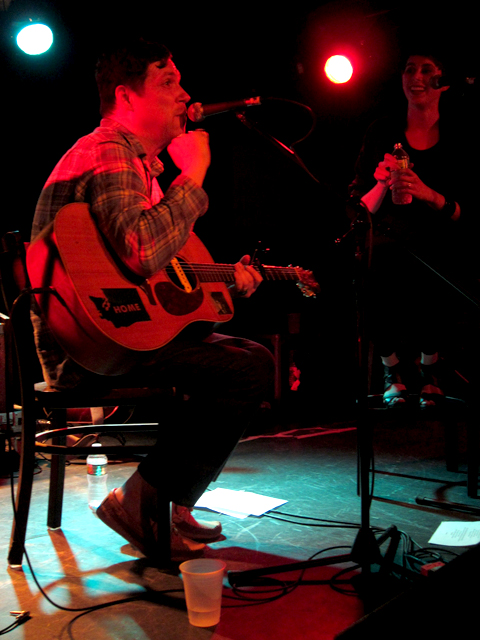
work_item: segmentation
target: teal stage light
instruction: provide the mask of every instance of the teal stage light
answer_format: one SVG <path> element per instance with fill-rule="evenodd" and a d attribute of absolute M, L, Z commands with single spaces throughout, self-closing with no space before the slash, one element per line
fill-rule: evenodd
<path fill-rule="evenodd" d="M 48 51 L 53 43 L 53 32 L 47 25 L 40 23 L 31 23 L 21 29 L 16 38 L 17 45 L 23 52 L 29 55 L 39 55 Z"/>

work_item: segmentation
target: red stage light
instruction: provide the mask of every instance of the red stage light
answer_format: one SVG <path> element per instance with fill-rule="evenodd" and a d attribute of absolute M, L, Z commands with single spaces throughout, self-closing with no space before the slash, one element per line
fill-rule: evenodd
<path fill-rule="evenodd" d="M 344 55 L 335 55 L 328 58 L 324 68 L 326 74 L 330 81 L 336 84 L 348 82 L 352 76 L 353 72 L 353 67 L 349 60 Z"/>

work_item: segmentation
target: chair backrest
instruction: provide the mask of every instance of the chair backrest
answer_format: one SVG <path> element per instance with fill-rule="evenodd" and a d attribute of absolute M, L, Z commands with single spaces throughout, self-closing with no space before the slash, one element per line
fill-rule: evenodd
<path fill-rule="evenodd" d="M 0 274 L 3 303 L 7 318 L 4 325 L 6 360 L 6 383 L 8 403 L 11 407 L 15 403 L 23 405 L 25 400 L 23 397 L 25 389 L 33 389 L 34 381 L 42 379 L 41 368 L 36 353 L 30 316 L 31 296 L 28 291 L 30 286 L 26 264 L 26 246 L 21 237 L 20 231 L 13 231 L 5 234 L 2 240 L 2 249 L 0 253 Z"/>
<path fill-rule="evenodd" d="M 23 240 L 19 231 L 12 231 L 5 234 L 2 239 L 2 250 L 0 256 L 0 268 L 2 295 L 5 311 L 8 316 L 16 299 L 21 292 L 30 286 L 26 263 L 26 244 Z"/>

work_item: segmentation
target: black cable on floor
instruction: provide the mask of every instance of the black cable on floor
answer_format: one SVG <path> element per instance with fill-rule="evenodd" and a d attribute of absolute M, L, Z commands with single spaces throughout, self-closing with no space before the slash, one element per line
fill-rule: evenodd
<path fill-rule="evenodd" d="M 34 571 L 27 551 L 23 544 L 23 553 L 31 573 L 31 575 L 39 591 L 42 595 L 51 605 L 60 610 L 84 614 L 96 610 L 135 600 L 142 600 L 149 599 L 148 594 L 140 594 L 128 598 L 99 604 L 88 607 L 81 607 L 77 608 L 71 607 L 66 607 L 55 602 L 50 597 L 41 586 Z M 30 619 L 29 614 L 16 620 L 3 629 L 0 629 L 0 635 L 4 635 Z M 13 470 L 10 475 L 10 488 L 13 516 L 16 521 L 17 513 L 15 503 L 14 478 Z M 182 592 L 184 589 L 172 589 L 155 593 L 161 594 L 176 592 Z"/>

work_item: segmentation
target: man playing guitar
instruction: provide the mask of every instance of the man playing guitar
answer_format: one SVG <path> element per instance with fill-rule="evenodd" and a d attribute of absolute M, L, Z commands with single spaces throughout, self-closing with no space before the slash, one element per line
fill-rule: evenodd
<path fill-rule="evenodd" d="M 199 130 L 186 133 L 186 105 L 190 98 L 180 85 L 180 76 L 165 46 L 137 39 L 105 53 L 98 62 L 96 76 L 100 96 L 102 120 L 99 127 L 79 141 L 64 155 L 47 181 L 39 199 L 32 228 L 32 242 L 28 264 L 33 281 L 37 263 L 35 247 L 48 232 L 55 238 L 55 217 L 63 207 L 72 203 L 86 203 L 96 231 L 105 243 L 112 259 L 141 283 L 154 276 L 172 262 L 189 240 L 195 221 L 206 212 L 209 203 L 202 186 L 211 159 L 207 132 Z M 189 397 L 173 424 L 167 424 L 157 447 L 170 450 L 170 464 L 159 466 L 155 451 L 148 455 L 124 485 L 109 494 L 97 511 L 97 516 L 147 555 L 156 553 L 148 542 L 155 525 L 155 502 L 158 493 L 174 503 L 172 514 L 172 556 L 184 557 L 220 536 L 220 523 L 198 522 L 191 516 L 192 507 L 222 466 L 269 391 L 273 376 L 273 360 L 268 350 L 252 341 L 211 333 L 211 324 L 197 323 L 186 328 L 160 348 L 146 353 L 125 372 L 120 362 L 113 367 L 83 366 L 79 358 L 68 352 L 38 308 L 32 315 L 38 352 L 50 390 L 100 388 L 167 384 L 180 387 Z M 263 279 L 245 255 L 234 267 L 234 292 L 249 298 Z M 163 195 L 156 178 L 164 168 L 157 155 L 166 149 L 180 172 Z M 97 256 L 93 252 L 79 257 L 93 272 Z M 139 310 L 133 302 L 124 305 L 127 310 Z M 72 239 L 78 231 L 72 216 Z M 109 358 L 98 350 L 98 362 Z"/>

